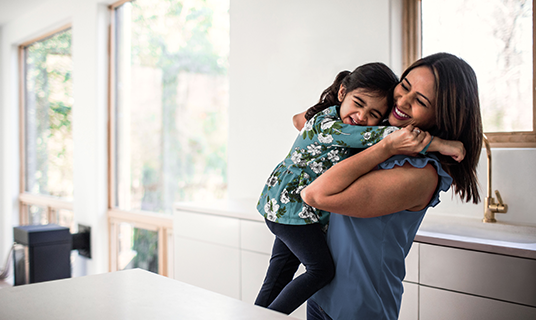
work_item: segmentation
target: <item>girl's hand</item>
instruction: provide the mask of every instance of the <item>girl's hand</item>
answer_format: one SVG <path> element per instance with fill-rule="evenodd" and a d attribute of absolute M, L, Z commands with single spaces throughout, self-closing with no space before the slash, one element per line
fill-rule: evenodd
<path fill-rule="evenodd" d="M 392 155 L 400 154 L 413 156 L 418 154 L 420 152 L 430 143 L 432 136 L 427 132 L 422 131 L 412 125 L 408 125 L 400 130 L 394 132 L 389 135 L 381 141 L 385 143 Z"/>
<path fill-rule="evenodd" d="M 436 151 L 446 156 L 451 156 L 455 161 L 460 162 L 464 159 L 466 152 L 464 145 L 460 141 L 446 140 L 441 139 L 436 137 L 432 142 L 428 150 L 429 152 Z"/>

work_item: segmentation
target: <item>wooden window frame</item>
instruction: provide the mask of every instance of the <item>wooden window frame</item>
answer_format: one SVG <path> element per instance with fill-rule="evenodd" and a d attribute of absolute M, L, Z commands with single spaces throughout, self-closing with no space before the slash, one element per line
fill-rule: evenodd
<path fill-rule="evenodd" d="M 116 32 L 115 17 L 115 9 L 124 4 L 134 0 L 120 0 L 110 5 L 109 49 L 108 53 L 109 57 L 108 92 L 108 123 L 107 127 L 108 133 L 108 215 L 109 250 L 109 272 L 118 271 L 118 237 L 119 225 L 122 223 L 128 223 L 137 228 L 145 229 L 158 232 L 158 274 L 173 278 L 173 272 L 174 268 L 173 259 L 174 254 L 173 249 L 173 216 L 143 211 L 130 211 L 122 210 L 116 207 L 115 187 L 117 183 L 114 163 L 117 156 L 116 152 L 115 109 L 114 102 L 116 97 L 115 86 L 115 78 L 114 74 L 116 66 L 115 55 L 115 36 Z"/>
<path fill-rule="evenodd" d="M 25 72 L 25 56 L 24 51 L 30 45 L 72 28 L 72 24 L 69 23 L 60 27 L 19 45 L 18 49 L 19 97 L 19 175 L 19 195 L 18 199 L 19 203 L 19 225 L 25 225 L 29 223 L 28 206 L 33 205 L 46 208 L 47 214 L 48 223 L 57 223 L 55 212 L 63 209 L 73 211 L 73 201 L 62 200 L 58 198 L 50 196 L 30 193 L 25 191 L 26 187 L 26 171 L 25 128 L 25 89 L 26 83 Z"/>
<path fill-rule="evenodd" d="M 403 32 L 402 36 L 403 46 L 403 69 L 407 68 L 410 64 L 420 58 L 422 54 L 421 48 L 422 44 L 421 15 L 421 4 L 422 0 L 403 0 Z M 536 84 L 535 80 L 536 68 L 536 51 L 534 45 L 536 41 L 534 5 L 535 6 L 536 0 L 533 0 L 533 13 L 532 11 L 533 25 L 533 112 L 532 131 L 500 132 L 486 132 L 486 135 L 492 147 L 509 148 L 536 148 Z"/>

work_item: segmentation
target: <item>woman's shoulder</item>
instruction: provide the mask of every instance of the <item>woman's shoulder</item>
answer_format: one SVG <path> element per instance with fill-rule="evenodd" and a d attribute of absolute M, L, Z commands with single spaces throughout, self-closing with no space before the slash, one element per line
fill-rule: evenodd
<path fill-rule="evenodd" d="M 439 192 L 446 192 L 450 187 L 453 181 L 449 174 L 444 170 L 439 159 L 434 154 L 428 154 L 425 156 L 415 156 L 417 157 L 402 155 L 398 155 L 394 156 L 377 166 L 381 169 L 392 169 L 396 167 L 400 167 L 408 169 L 424 169 L 424 171 L 408 170 L 410 171 L 420 179 L 427 179 L 436 180 L 437 187 L 435 188 L 435 192 L 429 204 L 431 206 L 436 206 L 439 202 Z"/>

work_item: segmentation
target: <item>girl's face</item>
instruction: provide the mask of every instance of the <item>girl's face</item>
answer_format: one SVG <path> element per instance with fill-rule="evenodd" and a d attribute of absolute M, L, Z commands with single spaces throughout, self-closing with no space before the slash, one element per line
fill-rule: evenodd
<path fill-rule="evenodd" d="M 350 125 L 371 126 L 375 126 L 379 124 L 386 114 L 388 110 L 387 97 L 379 97 L 362 88 L 356 89 L 347 93 L 345 92 L 345 88 L 341 85 L 338 95 L 339 101 L 341 101 L 340 114 L 343 123 Z"/>
<path fill-rule="evenodd" d="M 404 127 L 410 124 L 424 130 L 428 130 L 436 124 L 435 117 L 435 111 L 436 107 L 435 102 L 436 93 L 435 86 L 435 79 L 431 70 L 427 67 L 421 66 L 410 71 L 404 79 L 395 87 L 393 95 L 394 99 L 394 105 L 392 111 L 389 115 L 388 122 L 393 126 Z"/>

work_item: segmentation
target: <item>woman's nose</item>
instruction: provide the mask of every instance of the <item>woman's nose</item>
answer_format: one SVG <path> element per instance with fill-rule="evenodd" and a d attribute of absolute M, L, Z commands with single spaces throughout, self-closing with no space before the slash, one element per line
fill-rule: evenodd
<path fill-rule="evenodd" d="M 409 94 L 403 94 L 399 96 L 396 102 L 397 106 L 400 107 L 409 106 L 410 104 L 410 100 L 411 98 Z"/>

